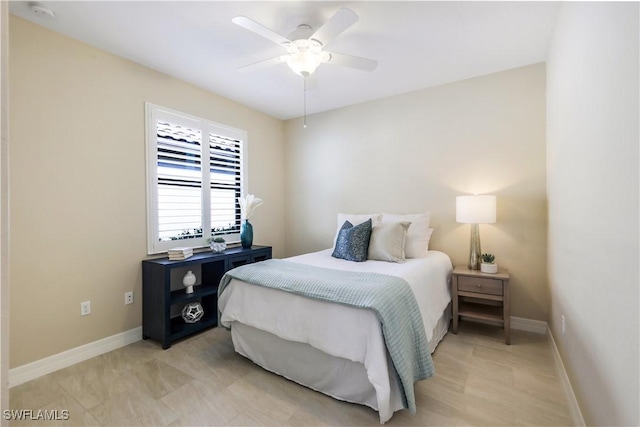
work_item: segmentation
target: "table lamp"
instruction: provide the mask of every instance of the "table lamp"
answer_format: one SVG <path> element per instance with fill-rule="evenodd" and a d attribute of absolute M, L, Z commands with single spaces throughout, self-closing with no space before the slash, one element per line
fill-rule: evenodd
<path fill-rule="evenodd" d="M 469 196 L 456 196 L 456 222 L 471 224 L 471 231 L 470 250 L 468 266 L 469 270 L 480 270 L 481 258 L 481 250 L 479 230 L 479 224 L 496 223 L 496 196 L 492 195 L 473 195 Z"/>

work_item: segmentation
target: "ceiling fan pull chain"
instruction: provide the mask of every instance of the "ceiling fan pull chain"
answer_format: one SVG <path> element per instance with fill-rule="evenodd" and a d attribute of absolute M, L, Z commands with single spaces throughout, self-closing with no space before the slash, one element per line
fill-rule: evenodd
<path fill-rule="evenodd" d="M 304 107 L 304 111 L 303 128 L 307 128 L 306 117 L 307 116 L 306 109 L 306 78 L 303 78 L 303 87 L 304 103 L 303 101 Z"/>

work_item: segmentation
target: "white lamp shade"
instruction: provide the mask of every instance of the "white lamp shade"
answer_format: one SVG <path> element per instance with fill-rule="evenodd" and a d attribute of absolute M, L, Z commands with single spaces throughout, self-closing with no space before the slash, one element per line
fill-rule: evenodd
<path fill-rule="evenodd" d="M 477 224 L 492 223 L 496 223 L 496 196 L 492 195 L 473 195 L 469 196 L 456 196 L 456 222 L 461 223 Z"/>

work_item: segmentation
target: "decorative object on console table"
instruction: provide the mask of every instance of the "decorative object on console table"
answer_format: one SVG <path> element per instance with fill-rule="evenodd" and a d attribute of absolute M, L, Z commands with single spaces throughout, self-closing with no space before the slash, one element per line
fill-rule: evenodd
<path fill-rule="evenodd" d="M 475 195 L 471 196 L 456 196 L 456 221 L 459 223 L 466 223 L 471 224 L 470 252 L 468 266 L 469 270 L 480 270 L 481 245 L 480 243 L 479 224 L 496 223 L 496 196 L 492 195 Z"/>
<path fill-rule="evenodd" d="M 239 197 L 238 202 L 240 206 L 242 217 L 246 220 L 242 223 L 240 235 L 242 247 L 247 249 L 252 247 L 253 242 L 253 227 L 249 220 L 255 209 L 263 203 L 262 199 L 258 198 L 251 194 L 247 194 L 245 198 Z"/>
<path fill-rule="evenodd" d="M 242 223 L 240 236 L 241 240 L 241 244 L 243 248 L 251 248 L 253 241 L 253 227 L 251 223 L 247 219 Z"/>
<path fill-rule="evenodd" d="M 503 326 L 505 333 L 505 343 L 510 345 L 510 287 L 509 283 L 510 277 L 507 270 L 500 270 L 494 274 L 487 274 L 464 267 L 456 267 L 452 273 L 452 308 L 453 320 L 452 333 L 457 334 L 459 318 L 497 324 Z"/>
<path fill-rule="evenodd" d="M 161 342 L 163 350 L 169 348 L 174 341 L 199 332 L 217 325 L 217 295 L 218 285 L 225 272 L 240 265 L 262 261 L 272 257 L 272 248 L 267 246 L 255 246 L 250 249 L 235 247 L 227 249 L 224 253 L 216 254 L 209 251 L 195 254 L 186 260 L 171 260 L 167 258 L 156 258 L 142 261 L 143 273 L 143 303 L 142 315 L 143 339 L 153 339 Z M 178 310 L 171 310 L 178 308 L 182 310 L 185 304 L 197 302 L 202 306 L 203 316 L 195 323 L 186 323 Z M 191 294 L 182 286 L 172 287 L 172 277 L 179 281 L 185 270 L 193 271 L 200 281 Z M 171 318 L 171 313 L 177 311 L 177 316 Z"/>
<path fill-rule="evenodd" d="M 195 285 L 196 281 L 196 277 L 193 273 L 192 271 L 188 271 L 184 276 L 182 282 L 183 282 L 183 286 L 186 288 L 185 293 L 189 294 L 193 293 L 193 286 Z"/>
<path fill-rule="evenodd" d="M 202 305 L 198 302 L 188 303 L 181 311 L 182 317 L 185 322 L 191 324 L 196 323 L 204 316 L 204 311 Z"/>
<path fill-rule="evenodd" d="M 494 263 L 495 257 L 493 254 L 486 253 L 482 255 L 481 271 L 484 273 L 494 274 L 498 272 L 498 267 L 497 263 Z"/>
<path fill-rule="evenodd" d="M 226 249 L 226 242 L 224 238 L 220 237 L 216 237 L 212 239 L 211 238 L 209 245 L 211 249 L 214 253 L 221 253 L 225 251 Z"/>
<path fill-rule="evenodd" d="M 173 248 L 169 250 L 168 251 L 168 255 L 169 259 L 174 260 L 183 260 L 188 258 L 192 256 L 193 254 L 193 248 L 189 247 L 180 247 L 178 248 Z"/>

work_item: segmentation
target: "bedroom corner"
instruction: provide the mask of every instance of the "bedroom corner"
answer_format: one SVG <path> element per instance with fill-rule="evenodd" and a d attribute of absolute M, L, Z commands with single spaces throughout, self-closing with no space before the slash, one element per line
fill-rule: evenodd
<path fill-rule="evenodd" d="M 378 212 L 401 213 L 430 212 L 434 232 L 429 247 L 449 254 L 455 265 L 466 265 L 469 247 L 469 228 L 455 222 L 455 196 L 474 193 L 498 195 L 497 223 L 481 225 L 482 250 L 496 254 L 504 268 L 509 269 L 513 282 L 513 316 L 546 322 L 549 314 L 549 298 L 546 274 L 545 82 L 545 64 L 541 63 L 310 116 L 304 129 L 300 118 L 286 121 L 287 219 L 286 243 L 288 256 L 332 247 L 337 212 L 355 213 Z"/>

